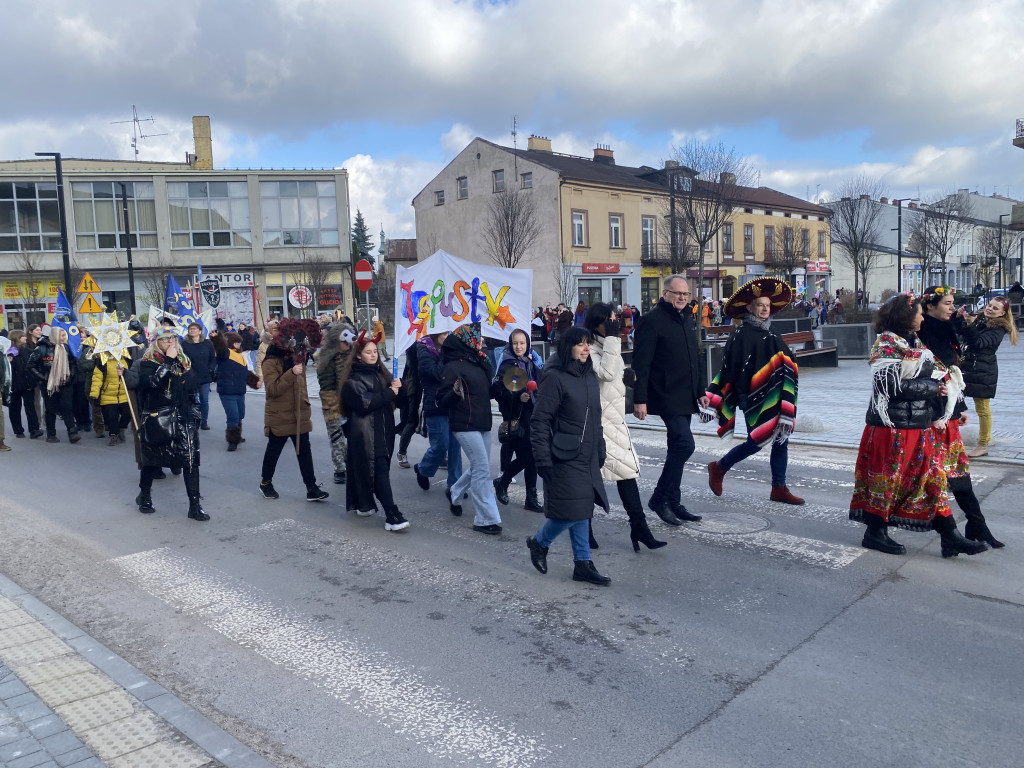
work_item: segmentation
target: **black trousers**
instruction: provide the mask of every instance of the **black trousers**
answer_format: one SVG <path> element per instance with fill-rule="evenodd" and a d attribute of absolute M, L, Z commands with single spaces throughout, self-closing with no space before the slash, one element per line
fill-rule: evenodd
<path fill-rule="evenodd" d="M 277 436 L 273 434 L 269 436 L 262 467 L 262 481 L 268 483 L 272 481 L 278 461 L 284 447 L 290 439 L 295 445 L 295 435 Z M 299 435 L 299 446 L 298 461 L 303 481 L 308 489 L 316 485 L 316 480 L 309 438 L 309 433 Z"/>
<path fill-rule="evenodd" d="M 74 394 L 73 385 L 66 386 L 56 391 L 52 394 L 47 393 L 43 384 L 43 395 L 45 410 L 45 423 L 48 437 L 56 435 L 56 422 L 58 415 L 62 418 L 70 436 L 77 432 L 73 403 Z"/>
<path fill-rule="evenodd" d="M 407 453 L 408 447 L 412 438 L 419 426 L 420 420 L 420 405 L 421 397 L 416 397 L 407 404 L 405 413 L 402 422 L 402 428 L 399 441 L 398 453 L 403 454 Z"/>
<path fill-rule="evenodd" d="M 395 504 L 390 481 L 390 459 L 386 456 L 377 456 L 374 460 L 374 482 L 373 493 L 384 509 L 385 513 L 388 513 L 395 508 Z"/>
<path fill-rule="evenodd" d="M 188 497 L 191 500 L 199 497 L 199 471 L 198 467 L 189 468 L 185 467 L 182 472 Z M 161 467 L 143 466 L 140 472 L 140 479 L 139 486 L 141 490 L 150 491 L 152 487 L 153 481 L 161 472 Z"/>
<path fill-rule="evenodd" d="M 34 406 L 33 389 L 11 393 L 8 411 L 12 428 L 16 435 L 25 433 L 20 412 L 24 409 L 28 425 L 28 431 L 33 432 L 39 430 L 39 420 Z"/>
<path fill-rule="evenodd" d="M 87 431 L 91 429 L 93 420 L 87 393 L 85 391 L 84 382 L 81 378 L 77 378 L 72 385 L 73 395 L 73 410 L 78 427 L 83 431 Z"/>
<path fill-rule="evenodd" d="M 507 485 L 520 471 L 524 472 L 525 489 L 530 492 L 535 492 L 537 487 L 537 470 L 531 447 L 529 431 L 527 431 L 524 437 L 507 441 L 502 447 L 502 456 L 508 447 L 510 456 L 502 472 L 501 481 Z"/>
<path fill-rule="evenodd" d="M 112 436 L 127 428 L 131 422 L 131 417 L 128 403 L 122 403 L 120 404 L 110 404 L 102 406 L 102 411 L 103 421 L 107 431 Z"/>

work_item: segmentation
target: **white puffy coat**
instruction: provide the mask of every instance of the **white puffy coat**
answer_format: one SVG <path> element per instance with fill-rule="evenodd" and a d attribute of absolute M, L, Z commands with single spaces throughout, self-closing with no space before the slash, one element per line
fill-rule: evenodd
<path fill-rule="evenodd" d="M 638 478 L 640 473 L 638 457 L 633 447 L 625 420 L 625 386 L 623 382 L 624 363 L 621 353 L 621 339 L 617 337 L 596 337 L 590 348 L 590 356 L 599 382 L 602 411 L 602 424 L 606 446 L 606 460 L 602 470 L 603 479 L 608 482 Z"/>

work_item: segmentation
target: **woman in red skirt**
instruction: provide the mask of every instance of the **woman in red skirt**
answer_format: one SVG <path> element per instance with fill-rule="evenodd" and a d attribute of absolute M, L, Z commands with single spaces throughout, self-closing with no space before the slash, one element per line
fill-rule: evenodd
<path fill-rule="evenodd" d="M 906 554 L 906 548 L 888 536 L 890 525 L 917 531 L 936 530 L 941 537 L 943 557 L 983 552 L 987 545 L 966 541 L 958 531 L 948 503 L 940 432 L 932 424 L 941 417 L 936 404 L 948 393 L 943 371 L 936 371 L 934 356 L 917 341 L 916 334 L 923 320 L 920 302 L 910 295 L 899 294 L 884 304 L 875 315 L 875 330 L 879 335 L 871 351 L 873 389 L 857 459 L 854 491 L 848 516 L 867 525 L 861 546 L 890 554 Z"/>

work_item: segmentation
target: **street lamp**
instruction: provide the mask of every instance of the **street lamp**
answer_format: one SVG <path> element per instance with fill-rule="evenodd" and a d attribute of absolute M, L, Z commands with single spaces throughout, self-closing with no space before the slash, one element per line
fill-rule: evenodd
<path fill-rule="evenodd" d="M 999 214 L 999 220 L 997 242 L 998 283 L 997 287 L 999 288 L 1003 287 L 1002 273 L 1003 269 L 1003 256 L 1001 246 L 1002 240 L 1003 218 L 1010 217 L 1011 214 Z"/>
<path fill-rule="evenodd" d="M 122 211 L 123 219 L 123 235 L 125 243 L 129 284 L 130 306 L 131 315 L 137 314 L 131 238 L 129 211 L 127 201 L 126 183 L 120 181 Z"/>
<path fill-rule="evenodd" d="M 898 212 L 898 226 L 893 231 L 897 231 L 898 235 L 897 264 L 897 293 L 903 293 L 902 280 L 902 203 L 903 202 L 920 200 L 916 198 L 906 198 L 898 199 L 891 201 L 897 204 Z"/>
<path fill-rule="evenodd" d="M 61 246 L 63 262 L 63 273 L 65 294 L 70 302 L 71 286 L 70 263 L 67 230 L 61 154 L 52 152 L 36 152 L 35 155 L 41 157 L 53 157 L 55 161 Z"/>

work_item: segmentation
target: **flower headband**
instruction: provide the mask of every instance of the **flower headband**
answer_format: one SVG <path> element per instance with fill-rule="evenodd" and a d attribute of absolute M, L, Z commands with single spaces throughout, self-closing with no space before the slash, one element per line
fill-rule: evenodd
<path fill-rule="evenodd" d="M 943 297 L 947 295 L 955 295 L 956 291 L 955 287 L 947 286 L 937 286 L 932 292 L 924 294 L 927 299 L 936 296 Z"/>

